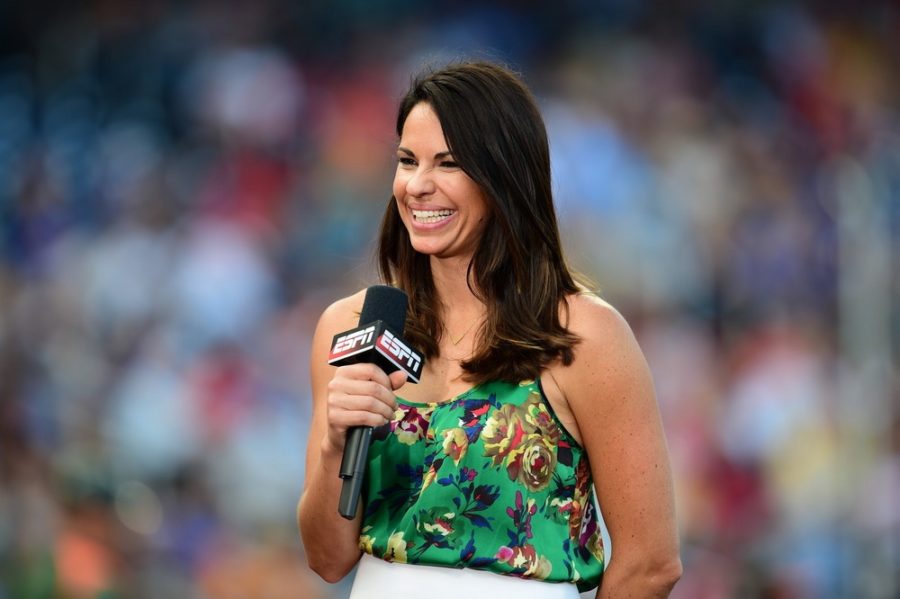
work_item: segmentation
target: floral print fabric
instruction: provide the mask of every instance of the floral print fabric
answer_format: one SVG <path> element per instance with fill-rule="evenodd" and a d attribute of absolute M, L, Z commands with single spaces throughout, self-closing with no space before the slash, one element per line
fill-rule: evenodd
<path fill-rule="evenodd" d="M 366 504 L 360 538 L 360 549 L 388 561 L 488 570 L 502 574 L 555 582 L 574 582 L 582 592 L 598 585 L 604 566 L 604 551 L 594 506 L 591 472 L 586 453 L 557 421 L 535 380 L 517 384 L 494 382 L 478 386 L 444 403 L 418 404 L 399 400 L 393 420 L 374 430 L 364 491 Z"/>

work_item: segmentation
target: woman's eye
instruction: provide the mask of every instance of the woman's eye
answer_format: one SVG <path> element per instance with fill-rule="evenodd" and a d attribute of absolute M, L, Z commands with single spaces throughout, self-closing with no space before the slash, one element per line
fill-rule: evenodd
<path fill-rule="evenodd" d="M 454 161 L 450 160 L 445 160 L 440 163 L 440 166 L 447 168 L 456 168 L 460 165 Z"/>
<path fill-rule="evenodd" d="M 407 157 L 403 156 L 405 157 L 398 157 L 398 161 L 401 165 L 408 166 L 415 166 L 416 164 L 415 160 L 413 158 Z"/>

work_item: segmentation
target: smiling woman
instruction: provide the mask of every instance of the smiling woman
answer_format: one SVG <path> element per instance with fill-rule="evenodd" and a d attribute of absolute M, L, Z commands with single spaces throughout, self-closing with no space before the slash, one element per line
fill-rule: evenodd
<path fill-rule="evenodd" d="M 505 68 L 489 63 L 463 63 L 422 75 L 401 101 L 397 122 L 397 167 L 380 234 L 378 258 L 383 281 L 408 293 L 410 305 L 404 337 L 427 357 L 419 385 L 408 385 L 402 372 L 387 374 L 372 364 L 330 367 L 326 358 L 333 335 L 355 327 L 365 292 L 334 302 L 321 317 L 313 342 L 311 365 L 314 406 L 307 456 L 307 479 L 298 517 L 309 563 L 326 581 L 337 581 L 360 562 L 351 597 L 377 599 L 401 596 L 460 597 L 552 597 L 571 599 L 601 583 L 597 597 L 665 597 L 680 575 L 670 473 L 664 436 L 647 365 L 628 325 L 614 309 L 582 286 L 564 261 L 551 192 L 549 152 L 545 127 L 532 95 L 517 76 Z M 338 517 L 339 465 L 348 427 L 388 421 L 372 433 L 360 512 L 350 521 Z M 599 501 L 615 550 L 615 559 L 607 564 L 594 497 Z"/>
<path fill-rule="evenodd" d="M 452 158 L 440 121 L 431 106 L 426 103 L 419 103 L 410 111 L 403 126 L 398 153 L 398 164 L 393 184 L 393 194 L 400 217 L 408 232 L 412 248 L 421 254 L 441 258 L 458 257 L 468 262 L 482 235 L 487 219 L 487 206 L 481 189 Z"/>
<path fill-rule="evenodd" d="M 472 353 L 460 357 L 460 366 L 472 381 L 521 380 L 538 376 L 543 366 L 555 359 L 570 363 L 576 338 L 561 323 L 561 298 L 584 290 L 564 262 L 551 188 L 549 146 L 543 121 L 532 94 L 514 73 L 489 63 L 468 63 L 430 73 L 416 80 L 401 102 L 396 127 L 401 149 L 397 157 L 417 163 L 403 140 L 412 135 L 431 136 L 429 165 L 437 168 L 409 181 L 402 177 L 403 161 L 398 166 L 393 192 L 382 223 L 379 251 L 382 278 L 409 292 L 412 306 L 406 336 L 430 358 L 440 355 L 439 342 L 446 333 L 456 338 L 475 320 L 481 324 Z M 437 176 L 455 174 L 456 178 L 442 179 L 471 215 L 481 206 L 485 222 L 469 220 L 468 227 L 478 229 L 477 243 L 450 261 L 418 250 L 414 239 L 423 237 L 403 213 L 404 201 L 418 209 L 416 193 L 431 192 Z M 454 299 L 454 310 L 447 310 L 434 286 L 436 282 L 463 287 L 443 295 Z M 469 311 L 460 298 L 477 297 L 479 304 Z"/>

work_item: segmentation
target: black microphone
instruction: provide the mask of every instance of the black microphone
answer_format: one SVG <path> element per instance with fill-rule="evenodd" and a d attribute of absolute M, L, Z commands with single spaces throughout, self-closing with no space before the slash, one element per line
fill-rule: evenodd
<path fill-rule="evenodd" d="M 424 363 L 423 357 L 404 342 L 400 336 L 405 326 L 408 299 L 406 293 L 399 289 L 384 285 L 375 285 L 367 289 L 357 328 L 335 335 L 327 363 L 337 366 L 359 363 L 373 363 L 389 374 L 398 370 L 406 371 L 409 382 L 418 383 Z M 340 470 L 340 477 L 343 481 L 338 511 L 347 520 L 355 517 L 361 491 L 372 430 L 371 426 L 358 426 L 348 429 Z"/>

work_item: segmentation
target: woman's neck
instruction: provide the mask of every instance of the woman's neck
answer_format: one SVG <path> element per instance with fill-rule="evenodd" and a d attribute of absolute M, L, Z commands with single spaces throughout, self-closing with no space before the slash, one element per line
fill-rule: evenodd
<path fill-rule="evenodd" d="M 460 319 L 483 318 L 485 306 L 482 301 L 478 299 L 469 287 L 468 274 L 468 260 L 458 259 L 439 259 L 431 258 L 431 270 L 435 288 L 438 297 L 443 307 L 443 318 L 445 325 Z"/>

